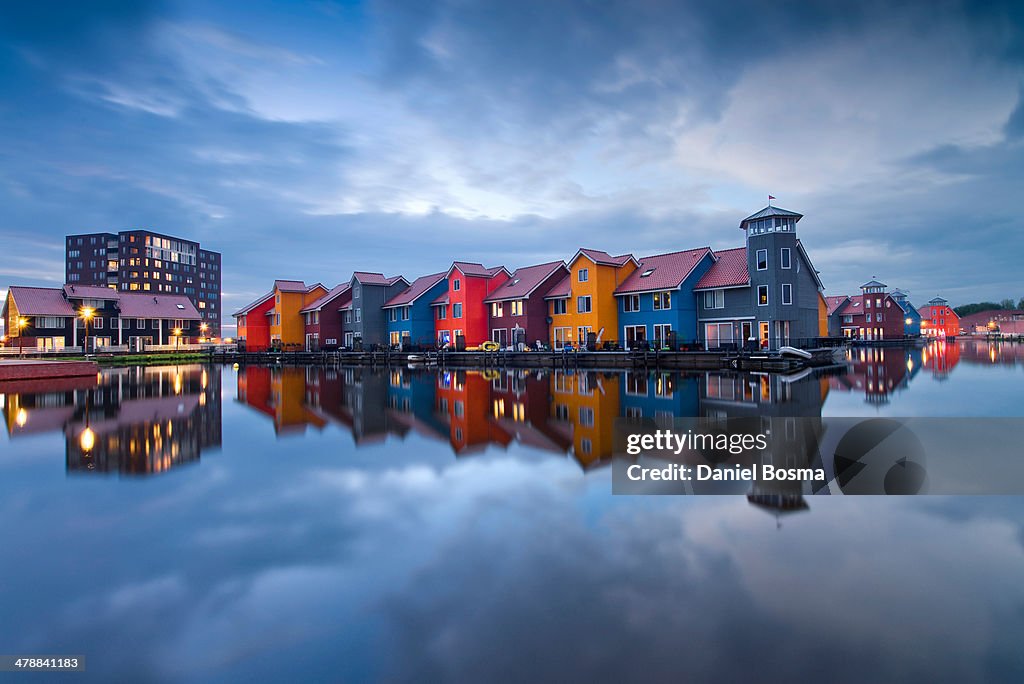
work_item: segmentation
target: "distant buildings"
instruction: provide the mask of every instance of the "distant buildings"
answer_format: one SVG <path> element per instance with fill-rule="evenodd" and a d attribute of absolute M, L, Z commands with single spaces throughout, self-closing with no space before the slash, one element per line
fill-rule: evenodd
<path fill-rule="evenodd" d="M 951 338 L 960 334 L 960 324 L 959 317 L 944 298 L 938 296 L 929 301 L 927 305 L 920 308 L 921 320 L 921 331 L 923 335 L 928 337 Z"/>
<path fill-rule="evenodd" d="M 222 319 L 221 296 L 221 254 L 202 248 L 198 242 L 144 230 L 129 230 L 116 233 L 93 233 L 67 236 L 65 240 L 65 281 L 68 285 L 109 287 L 118 291 L 185 296 L 194 304 L 207 328 L 204 335 L 213 338 L 220 337 Z"/>

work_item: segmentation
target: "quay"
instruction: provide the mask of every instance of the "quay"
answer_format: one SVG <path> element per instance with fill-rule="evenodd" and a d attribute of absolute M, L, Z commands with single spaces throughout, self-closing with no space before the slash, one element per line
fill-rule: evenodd
<path fill-rule="evenodd" d="M 44 383 L 52 380 L 81 379 L 91 379 L 95 381 L 99 368 L 97 364 L 91 361 L 82 361 L 26 359 L 0 360 L 0 391 L 9 390 L 14 383 L 23 386 L 27 383 Z"/>

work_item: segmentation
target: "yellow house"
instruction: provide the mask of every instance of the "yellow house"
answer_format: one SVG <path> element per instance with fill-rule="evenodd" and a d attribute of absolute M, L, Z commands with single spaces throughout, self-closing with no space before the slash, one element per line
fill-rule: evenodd
<path fill-rule="evenodd" d="M 616 289 L 638 266 L 636 259 L 628 254 L 614 257 L 603 251 L 590 249 L 580 249 L 569 262 L 569 275 L 553 287 L 545 297 L 548 303 L 549 319 L 549 333 L 554 348 L 560 349 L 569 344 L 586 344 L 589 333 L 594 333 L 598 344 L 617 339 L 618 323 L 618 303 L 614 295 Z"/>
<path fill-rule="evenodd" d="M 288 347 L 294 345 L 305 347 L 305 321 L 299 310 L 328 293 L 328 289 L 319 283 L 307 287 L 303 281 L 276 280 L 273 289 L 274 301 L 273 308 L 268 311 L 270 343 L 272 347 Z"/>
<path fill-rule="evenodd" d="M 620 374 L 603 374 L 581 371 L 575 373 L 555 370 L 551 377 L 551 388 L 550 419 L 566 428 L 572 439 L 573 456 L 584 469 L 608 461 L 614 453 L 614 433 L 615 421 L 620 415 Z"/>

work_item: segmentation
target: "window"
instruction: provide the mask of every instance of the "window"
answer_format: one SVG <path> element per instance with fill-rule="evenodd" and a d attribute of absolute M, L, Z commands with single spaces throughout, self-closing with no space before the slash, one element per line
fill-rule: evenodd
<path fill-rule="evenodd" d="M 355 308 L 354 311 L 354 321 L 357 323 L 361 322 L 361 308 Z"/>
<path fill-rule="evenodd" d="M 781 249 L 780 258 L 780 265 L 782 269 L 791 269 L 791 248 L 786 247 Z"/>
<path fill-rule="evenodd" d="M 458 279 L 454 279 L 452 282 L 452 287 L 453 291 L 459 291 L 461 288 L 461 281 Z"/>
<path fill-rule="evenodd" d="M 642 272 L 640 277 L 643 278 L 650 277 L 648 276 L 652 275 L 655 269 L 653 268 L 649 268 L 651 269 L 646 269 Z"/>
<path fill-rule="evenodd" d="M 453 318 L 458 319 L 462 319 L 463 307 L 462 303 L 457 303 L 453 305 Z"/>
<path fill-rule="evenodd" d="M 595 420 L 595 413 L 593 408 L 587 407 L 579 407 L 579 423 L 581 427 L 593 427 Z"/>
<path fill-rule="evenodd" d="M 65 324 L 65 318 L 61 317 L 37 317 L 35 320 L 35 327 L 40 328 L 62 328 Z"/>
<path fill-rule="evenodd" d="M 871 308 L 871 299 L 865 297 L 865 307 L 867 308 Z"/>
<path fill-rule="evenodd" d="M 152 320 L 151 328 L 155 330 L 160 329 L 161 325 L 159 320 Z"/>
<path fill-rule="evenodd" d="M 756 251 L 756 270 L 760 271 L 767 270 L 768 266 L 768 249 L 760 249 Z"/>
<path fill-rule="evenodd" d="M 552 301 L 551 306 L 551 311 L 552 315 L 567 314 L 567 299 L 557 299 Z"/>
<path fill-rule="evenodd" d="M 498 318 L 503 317 L 503 304 L 500 302 L 496 302 L 491 304 L 491 316 Z"/>
<path fill-rule="evenodd" d="M 671 331 L 671 324 L 654 324 L 654 337 L 657 348 L 668 344 L 669 334 Z"/>
<path fill-rule="evenodd" d="M 581 296 L 577 297 L 577 313 L 587 313 L 591 312 L 591 298 L 588 294 L 588 296 Z"/>
<path fill-rule="evenodd" d="M 758 287 L 758 306 L 764 306 L 768 305 L 769 301 L 768 296 L 768 285 L 762 285 Z"/>
<path fill-rule="evenodd" d="M 444 305 L 437 307 L 437 320 L 445 320 L 447 317 L 447 306 Z"/>
<path fill-rule="evenodd" d="M 782 291 L 782 305 L 792 305 L 792 285 L 787 283 L 781 285 Z"/>
<path fill-rule="evenodd" d="M 718 289 L 704 292 L 704 309 L 719 309 L 724 308 L 724 289 Z"/>
<path fill-rule="evenodd" d="M 866 314 L 866 321 L 867 323 L 871 323 L 872 321 L 872 315 L 873 314 L 870 313 Z"/>
<path fill-rule="evenodd" d="M 515 316 L 522 316 L 524 312 L 524 302 L 521 300 L 517 300 L 510 303 L 510 315 Z"/>
<path fill-rule="evenodd" d="M 587 282 L 589 279 L 589 268 L 581 268 L 578 272 L 578 282 Z"/>
<path fill-rule="evenodd" d="M 398 320 L 397 309 L 388 309 L 388 320 L 391 322 L 395 322 Z"/>
<path fill-rule="evenodd" d="M 136 324 L 136 328 L 139 330 L 143 330 L 145 327 L 145 321 L 142 319 L 137 319 Z"/>
<path fill-rule="evenodd" d="M 624 297 L 623 298 L 623 312 L 636 312 L 640 310 L 640 295 L 629 295 Z"/>
<path fill-rule="evenodd" d="M 653 297 L 654 305 L 654 310 L 662 310 L 671 308 L 671 293 L 666 291 L 667 292 L 656 292 Z"/>
<path fill-rule="evenodd" d="M 401 308 L 401 320 L 406 321 L 410 320 L 410 306 L 406 306 Z"/>

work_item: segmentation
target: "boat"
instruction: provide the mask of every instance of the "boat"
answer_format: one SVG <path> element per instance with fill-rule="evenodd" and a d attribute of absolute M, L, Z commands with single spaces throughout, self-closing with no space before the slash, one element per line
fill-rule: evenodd
<path fill-rule="evenodd" d="M 805 360 L 809 360 L 813 358 L 813 356 L 810 352 L 790 346 L 782 346 L 779 350 L 780 354 L 784 356 L 789 356 L 799 358 Z"/>

